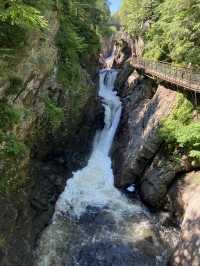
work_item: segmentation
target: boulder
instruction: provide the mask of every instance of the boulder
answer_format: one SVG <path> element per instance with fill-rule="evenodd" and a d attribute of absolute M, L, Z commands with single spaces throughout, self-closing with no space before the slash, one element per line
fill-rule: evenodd
<path fill-rule="evenodd" d="M 167 195 L 169 188 L 176 176 L 180 173 L 184 172 L 189 171 L 193 168 L 190 162 L 188 157 L 184 155 L 178 160 L 173 160 L 175 159 L 170 157 L 165 149 L 161 149 L 157 154 L 150 165 L 145 172 L 140 182 L 139 190 L 142 200 L 149 206 L 157 209 L 161 208 L 166 204 L 167 200 Z"/>
<path fill-rule="evenodd" d="M 181 179 L 176 182 L 173 186 L 171 192 L 170 190 L 169 196 L 174 203 L 178 206 L 177 209 L 180 210 L 181 208 L 183 215 L 182 214 L 181 232 L 181 239 L 177 247 L 171 257 L 168 265 L 175 266 L 200 266 L 200 208 L 199 210 L 200 202 L 200 171 L 195 172 L 191 172 L 187 174 Z M 174 194 L 174 190 L 176 191 L 176 195 Z"/>

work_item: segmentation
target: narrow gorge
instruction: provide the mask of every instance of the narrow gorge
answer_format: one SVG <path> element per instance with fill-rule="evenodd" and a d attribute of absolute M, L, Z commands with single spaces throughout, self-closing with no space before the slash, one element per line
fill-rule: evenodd
<path fill-rule="evenodd" d="M 109 153 L 114 135 L 118 125 L 121 114 L 121 103 L 114 90 L 114 84 L 117 74 L 116 70 L 105 69 L 100 72 L 100 84 L 99 95 L 105 110 L 104 128 L 96 134 L 91 155 L 86 167 L 74 173 L 73 177 L 67 181 L 65 190 L 61 195 L 57 202 L 55 211 L 52 222 L 44 232 L 40 241 L 37 257 L 38 257 L 36 265 L 40 266 L 45 265 L 152 265 L 162 265 L 164 259 L 162 256 L 166 255 L 152 227 L 150 216 L 138 202 L 132 203 L 113 186 L 114 181 Z M 145 241 L 142 238 L 143 233 L 151 239 Z M 140 241 L 144 241 L 145 248 L 142 248 Z M 156 256 L 152 258 L 153 253 Z"/>
<path fill-rule="evenodd" d="M 200 7 L 195 0 L 189 4 L 182 0 L 176 2 L 167 0 L 157 2 L 149 0 L 135 1 L 123 0 L 119 11 L 111 15 L 116 2 L 109 3 L 105 0 L 84 1 L 68 0 L 7 0 L 0 3 L 0 202 L 0 266 L 200 266 L 200 260 L 200 150 L 200 124 L 199 103 L 200 75 L 196 39 L 193 40 L 194 50 L 186 39 L 182 49 L 170 40 L 170 35 L 179 11 L 186 16 L 184 22 L 190 31 L 187 18 L 192 26 L 200 13 Z M 178 76 L 182 85 L 167 79 L 167 75 Z M 163 23 L 170 26 L 169 35 L 165 35 Z M 163 73 L 167 69 L 163 76 L 158 76 L 158 69 Z M 199 28 L 194 26 L 192 37 Z M 190 86 L 186 86 L 185 79 L 190 80 Z M 173 18 L 166 18 L 172 12 Z M 193 12 L 192 18 L 188 10 Z"/>

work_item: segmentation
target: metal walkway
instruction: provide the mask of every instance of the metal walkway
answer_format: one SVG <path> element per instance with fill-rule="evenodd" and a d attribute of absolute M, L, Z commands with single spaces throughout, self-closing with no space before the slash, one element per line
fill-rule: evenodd
<path fill-rule="evenodd" d="M 176 85 L 180 86 L 197 93 L 200 93 L 200 74 L 189 68 L 185 68 L 177 67 L 167 63 L 152 61 L 137 57 L 133 57 L 132 64 L 136 69 L 141 69 L 147 74 L 158 77 L 159 79 L 164 80 Z"/>

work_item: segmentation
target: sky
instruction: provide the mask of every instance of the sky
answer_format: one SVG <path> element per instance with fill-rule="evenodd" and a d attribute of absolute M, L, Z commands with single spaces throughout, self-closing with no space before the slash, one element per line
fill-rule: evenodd
<path fill-rule="evenodd" d="M 112 13 L 116 12 L 119 8 L 121 3 L 121 0 L 109 0 L 110 4 L 110 8 Z"/>

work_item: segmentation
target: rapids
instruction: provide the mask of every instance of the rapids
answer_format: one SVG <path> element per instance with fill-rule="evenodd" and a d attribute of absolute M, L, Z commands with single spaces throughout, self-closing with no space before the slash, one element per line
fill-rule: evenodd
<path fill-rule="evenodd" d="M 94 141 L 93 150 L 87 166 L 84 168 L 74 173 L 72 178 L 68 180 L 65 190 L 61 195 L 57 203 L 54 218 L 60 213 L 66 213 L 80 217 L 86 210 L 88 206 L 93 207 L 107 207 L 112 211 L 119 215 L 123 213 L 131 212 L 140 210 L 140 208 L 129 203 L 125 196 L 122 195 L 114 186 L 114 179 L 112 170 L 111 159 L 109 153 L 120 118 L 122 109 L 120 100 L 114 89 L 114 83 L 116 78 L 117 72 L 116 70 L 111 70 L 108 69 L 100 71 L 100 85 L 99 96 L 102 100 L 105 111 L 105 125 L 102 131 L 96 133 Z"/>
<path fill-rule="evenodd" d="M 118 96 L 114 88 L 114 84 L 117 76 L 117 71 L 108 68 L 100 71 L 100 82 L 99 95 L 105 110 L 104 128 L 96 133 L 90 158 L 86 167 L 75 172 L 72 177 L 68 180 L 64 191 L 60 196 L 56 204 L 55 211 L 52 221 L 44 231 L 40 239 L 36 253 L 35 266 L 127 266 L 164 265 L 165 251 L 152 224 L 151 217 L 144 207 L 136 200 L 129 200 L 127 197 L 114 187 L 114 180 L 110 155 L 110 151 L 117 128 L 119 123 L 122 110 L 122 105 Z M 135 187 L 131 187 L 128 191 L 133 192 Z"/>

